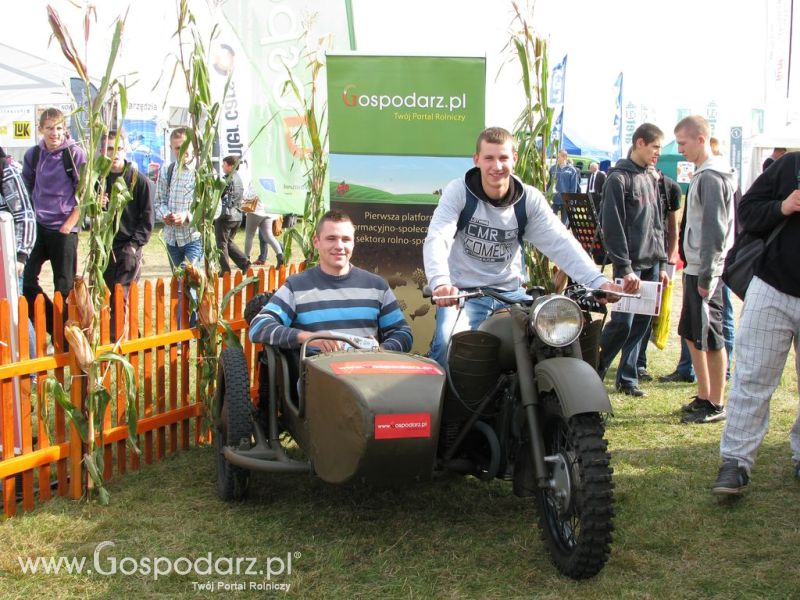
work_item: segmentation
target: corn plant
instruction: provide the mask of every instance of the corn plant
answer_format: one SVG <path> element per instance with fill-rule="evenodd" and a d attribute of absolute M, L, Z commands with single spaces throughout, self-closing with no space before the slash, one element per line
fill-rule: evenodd
<path fill-rule="evenodd" d="M 310 268 L 319 262 L 318 252 L 313 246 L 312 241 L 315 229 L 327 209 L 324 194 L 327 187 L 328 158 L 326 150 L 327 142 L 327 102 L 318 109 L 317 94 L 319 77 L 325 65 L 321 58 L 323 48 L 308 48 L 304 54 L 311 80 L 305 87 L 296 81 L 291 71 L 287 68 L 288 78 L 284 84 L 283 93 L 291 93 L 300 105 L 299 112 L 303 122 L 294 135 L 296 145 L 304 150 L 301 156 L 305 168 L 306 188 L 306 197 L 303 218 L 295 225 L 285 232 L 286 252 L 287 257 L 291 256 L 293 244 L 297 244 L 305 259 L 305 267 Z M 319 45 L 325 45 L 324 39 Z"/>
<path fill-rule="evenodd" d="M 207 431 L 211 424 L 215 408 L 213 404 L 215 395 L 211 393 L 217 370 L 220 345 L 223 340 L 229 346 L 241 346 L 240 341 L 226 320 L 220 317 L 231 297 L 245 286 L 255 283 L 258 278 L 248 278 L 229 292 L 220 302 L 217 293 L 216 274 L 219 270 L 219 253 L 217 248 L 213 222 L 221 197 L 230 178 L 220 178 L 213 163 L 213 152 L 219 121 L 220 102 L 213 100 L 211 88 L 206 50 L 194 16 L 188 6 L 188 0 L 181 0 L 178 7 L 177 38 L 179 51 L 173 75 L 179 70 L 189 97 L 188 112 L 191 124 L 187 129 L 187 138 L 181 149 L 182 156 L 191 147 L 195 169 L 195 184 L 193 200 L 190 210 L 192 214 L 191 224 L 200 232 L 203 248 L 204 262 L 202 271 L 189 263 L 184 263 L 175 273 L 183 279 L 184 287 L 194 289 L 197 297 L 185 294 L 192 310 L 197 310 L 200 336 L 198 342 L 198 361 L 201 393 L 204 403 L 204 426 Z M 216 37 L 218 29 L 215 24 L 210 35 L 210 41 Z M 224 87 L 223 97 L 228 91 L 230 75 Z"/>
<path fill-rule="evenodd" d="M 524 182 L 542 191 L 547 189 L 549 174 L 548 150 L 552 147 L 553 152 L 557 152 L 557 145 L 550 144 L 554 111 L 548 104 L 548 56 L 546 40 L 536 34 L 532 24 L 532 8 L 528 3 L 523 10 L 516 1 L 512 3 L 514 13 L 511 26 L 512 32 L 507 48 L 511 51 L 512 60 L 518 63 L 525 100 L 523 108 L 515 122 L 513 132 L 519 156 L 515 166 L 515 173 Z M 525 243 L 525 260 L 531 285 L 542 285 L 549 293 L 554 289 L 550 260 L 530 244 Z"/>
<path fill-rule="evenodd" d="M 110 394 L 102 385 L 113 363 L 122 366 L 123 379 L 117 385 L 124 385 L 127 399 L 126 412 L 129 445 L 137 452 L 136 439 L 137 416 L 136 393 L 133 368 L 126 358 L 114 351 L 97 355 L 99 319 L 107 292 L 103 274 L 108 264 L 114 236 L 118 229 L 122 210 L 132 197 L 123 177 L 117 177 L 105 209 L 102 199 L 112 160 L 97 150 L 108 135 L 112 120 L 118 116 L 124 120 L 127 103 L 126 86 L 113 76 L 113 69 L 122 38 L 125 18 L 120 16 L 116 21 L 106 67 L 96 95 L 85 108 L 86 130 L 79 132 L 88 160 L 81 168 L 76 194 L 80 208 L 81 222 L 88 221 L 88 248 L 83 274 L 75 277 L 74 298 L 79 320 L 66 322 L 64 333 L 80 369 L 86 377 L 85 396 L 81 407 L 74 406 L 60 383 L 51 377 L 45 383 L 48 393 L 64 410 L 87 447 L 82 459 L 86 470 L 86 498 L 91 499 L 95 492 L 101 504 L 108 504 L 109 496 L 103 482 L 103 418 L 111 400 Z M 52 7 L 47 7 L 49 24 L 67 60 L 73 65 L 85 88 L 85 97 L 90 98 L 90 80 L 86 63 L 92 17 L 97 15 L 90 4 L 85 11 L 83 32 L 84 40 L 84 54 L 82 59 L 71 36 Z M 118 134 L 114 140 L 115 148 L 120 144 Z M 77 375 L 72 375 L 75 386 Z"/>

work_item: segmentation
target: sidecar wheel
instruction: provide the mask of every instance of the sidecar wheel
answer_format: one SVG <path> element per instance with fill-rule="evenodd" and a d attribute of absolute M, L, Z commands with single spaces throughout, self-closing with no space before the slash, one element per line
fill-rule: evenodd
<path fill-rule="evenodd" d="M 228 462 L 222 451 L 224 446 L 238 447 L 243 440 L 251 440 L 253 435 L 252 410 L 248 388 L 249 380 L 246 361 L 240 348 L 225 348 L 220 355 L 216 393 L 219 413 L 215 421 L 215 431 L 214 442 L 217 460 L 217 493 L 223 501 L 236 501 L 244 499 L 247 494 L 250 475 L 249 471 L 233 465 Z"/>
<path fill-rule="evenodd" d="M 543 539 L 558 570 L 572 579 L 584 579 L 596 575 L 608 560 L 612 538 L 614 510 L 612 474 L 603 423 L 598 413 L 576 415 L 565 422 L 563 418 L 555 417 L 546 422 L 544 436 L 546 454 L 553 473 L 554 487 L 537 491 L 539 523 Z"/>

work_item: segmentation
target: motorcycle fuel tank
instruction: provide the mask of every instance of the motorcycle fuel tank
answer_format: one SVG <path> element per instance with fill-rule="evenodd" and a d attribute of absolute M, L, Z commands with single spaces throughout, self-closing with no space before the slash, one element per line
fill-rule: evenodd
<path fill-rule="evenodd" d="M 332 483 L 355 481 L 383 484 L 429 479 L 433 472 L 438 441 L 445 376 L 442 368 L 430 359 L 401 353 L 369 351 L 316 355 L 305 360 L 305 413 L 308 435 L 307 450 L 315 472 L 322 480 Z"/>

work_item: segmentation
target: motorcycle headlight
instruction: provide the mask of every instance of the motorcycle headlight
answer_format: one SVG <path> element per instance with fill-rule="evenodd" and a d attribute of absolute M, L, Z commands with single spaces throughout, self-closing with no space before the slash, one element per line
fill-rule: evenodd
<path fill-rule="evenodd" d="M 583 328 L 583 315 L 578 305 L 571 299 L 561 295 L 550 295 L 539 299 L 532 308 L 531 315 L 531 327 L 539 338 L 550 346 L 559 347 L 568 346 L 578 338 Z"/>

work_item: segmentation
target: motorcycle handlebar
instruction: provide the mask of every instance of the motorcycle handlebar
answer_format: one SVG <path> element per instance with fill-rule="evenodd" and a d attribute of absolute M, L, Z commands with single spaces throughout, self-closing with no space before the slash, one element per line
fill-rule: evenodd
<path fill-rule="evenodd" d="M 422 294 L 424 298 L 430 298 L 431 303 L 435 305 L 436 299 L 450 299 L 465 300 L 477 297 L 488 296 L 508 304 L 518 303 L 518 301 L 508 298 L 501 293 L 489 288 L 479 288 L 473 291 L 451 295 L 433 296 L 432 290 L 427 285 L 423 287 Z M 571 295 L 567 289 L 567 296 L 576 296 L 591 297 L 597 299 L 607 298 L 609 296 L 614 296 L 618 298 L 627 298 L 640 299 L 642 294 L 632 294 L 621 292 L 613 292 L 598 288 L 590 288 L 582 287 L 579 291 L 575 290 Z"/>

